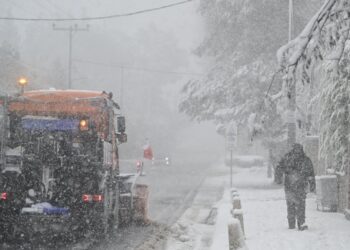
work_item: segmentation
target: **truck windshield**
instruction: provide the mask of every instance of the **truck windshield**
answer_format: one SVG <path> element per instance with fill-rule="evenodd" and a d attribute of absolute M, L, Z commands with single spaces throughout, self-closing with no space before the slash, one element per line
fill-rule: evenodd
<path fill-rule="evenodd" d="M 37 194 L 36 201 L 47 201 L 60 206 L 70 206 L 81 200 L 83 193 L 97 193 L 99 189 L 99 184 L 102 177 L 100 168 L 96 168 L 95 163 L 103 161 L 103 144 L 93 127 L 82 130 L 79 128 L 81 119 L 74 117 L 65 117 L 61 118 L 53 117 L 44 117 L 28 116 L 20 117 L 13 114 L 10 118 L 10 138 L 8 141 L 8 152 L 13 152 L 20 147 L 20 154 L 15 157 L 7 157 L 7 166 L 20 165 L 20 169 L 25 181 L 23 185 L 24 189 L 28 191 L 32 189 Z"/>
<path fill-rule="evenodd" d="M 99 146 L 97 133 L 92 128 L 82 131 L 79 128 L 80 119 L 73 117 L 63 117 L 65 118 L 49 117 L 31 116 L 17 117 L 15 116 L 10 119 L 11 126 L 9 145 L 10 148 L 14 148 L 19 146 L 23 147 L 23 154 L 28 155 L 30 154 L 38 156 L 41 160 L 46 161 L 54 160 L 54 158 L 66 156 L 69 157 L 73 155 L 87 155 L 91 157 L 95 157 L 99 154 L 98 145 Z"/>

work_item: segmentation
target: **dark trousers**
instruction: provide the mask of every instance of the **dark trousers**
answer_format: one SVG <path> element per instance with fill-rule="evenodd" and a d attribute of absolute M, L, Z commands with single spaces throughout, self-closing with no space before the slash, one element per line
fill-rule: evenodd
<path fill-rule="evenodd" d="M 295 227 L 296 220 L 299 226 L 305 223 L 305 201 L 306 197 L 305 193 L 297 192 L 286 192 L 287 211 L 288 215 L 287 216 L 290 229 Z"/>

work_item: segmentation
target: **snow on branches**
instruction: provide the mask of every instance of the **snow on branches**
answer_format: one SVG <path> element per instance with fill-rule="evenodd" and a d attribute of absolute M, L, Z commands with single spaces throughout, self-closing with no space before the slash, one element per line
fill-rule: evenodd
<path fill-rule="evenodd" d="M 310 100 L 318 99 L 320 107 L 319 126 L 320 131 L 321 149 L 320 153 L 321 159 L 325 160 L 327 167 L 335 169 L 339 171 L 346 171 L 349 156 L 348 155 L 349 140 L 348 135 L 348 125 L 349 113 L 348 109 L 349 101 L 349 86 L 348 82 L 350 75 L 347 69 L 349 66 L 350 45 L 348 44 L 350 27 L 350 0 L 326 0 L 323 6 L 309 22 L 299 36 L 278 50 L 277 57 L 279 64 L 285 75 L 285 84 L 289 90 L 294 87 L 299 83 L 305 84 L 312 83 L 312 74 L 317 74 L 320 82 L 319 87 L 307 101 L 310 106 Z"/>
<path fill-rule="evenodd" d="M 277 58 L 280 66 L 285 72 L 287 74 L 294 78 L 301 77 L 301 81 L 305 83 L 310 81 L 310 66 L 313 60 L 321 60 L 333 61 L 332 66 L 337 67 L 344 51 L 345 42 L 348 40 L 349 34 L 349 19 L 350 11 L 349 0 L 327 0 L 321 8 L 309 22 L 301 33 L 293 40 L 279 49 L 277 53 Z M 335 68 L 328 68 L 333 70 Z"/>
<path fill-rule="evenodd" d="M 190 81 L 184 87 L 182 91 L 186 96 L 180 104 L 180 111 L 184 112 L 194 119 L 199 120 L 213 120 L 219 123 L 228 123 L 233 120 L 239 121 L 243 123 L 247 121 L 249 116 L 253 110 L 258 110 L 263 103 L 264 93 L 267 88 L 268 80 L 271 76 L 271 66 L 262 61 L 258 61 L 247 65 L 236 67 L 223 63 L 218 64 L 210 71 L 211 73 L 204 79 Z"/>
<path fill-rule="evenodd" d="M 184 98 L 180 105 L 180 110 L 196 120 L 212 120 L 219 124 L 228 124 L 233 120 L 243 123 L 247 122 L 249 115 L 260 109 L 272 74 L 276 67 L 276 63 L 273 55 L 284 39 L 282 32 L 276 32 L 275 26 L 279 30 L 284 30 L 283 22 L 276 22 L 276 18 L 282 21 L 284 16 L 279 13 L 283 4 L 278 1 L 244 0 L 215 0 L 211 1 L 201 0 L 199 9 L 206 27 L 206 36 L 196 51 L 197 55 L 211 62 L 211 66 L 207 70 L 207 76 L 201 79 L 195 79 L 186 84 L 183 90 Z"/>
<path fill-rule="evenodd" d="M 203 18 L 205 25 L 206 36 L 196 50 L 197 55 L 210 62 L 206 77 L 188 82 L 183 89 L 183 99 L 180 105 L 180 110 L 196 120 L 211 120 L 218 124 L 227 125 L 234 121 L 246 127 L 249 122 L 251 134 L 260 133 L 262 139 L 272 144 L 274 139 L 282 140 L 283 125 L 278 103 L 282 102 L 281 85 L 273 84 L 273 74 L 276 70 L 276 64 L 275 55 L 276 51 L 286 40 L 288 24 L 286 17 L 288 13 L 288 5 L 286 1 L 267 0 L 210 0 L 201 0 L 199 11 Z M 295 30 L 299 30 L 307 21 L 311 14 L 315 12 L 319 5 L 321 0 L 311 0 L 306 3 L 299 1 L 295 14 L 298 20 Z M 275 81 L 281 81 L 281 75 L 279 70 Z M 223 127 L 219 125 L 216 130 L 222 133 Z"/>

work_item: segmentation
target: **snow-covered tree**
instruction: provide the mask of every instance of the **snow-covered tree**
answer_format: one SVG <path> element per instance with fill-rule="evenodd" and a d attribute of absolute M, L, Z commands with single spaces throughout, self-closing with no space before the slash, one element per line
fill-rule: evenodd
<path fill-rule="evenodd" d="M 285 74 L 285 84 L 287 92 L 294 86 L 301 83 L 308 84 L 315 70 L 318 70 L 319 78 L 321 82 L 320 87 L 314 94 L 313 101 L 310 105 L 320 105 L 320 116 L 315 118 L 319 119 L 321 140 L 321 158 L 327 159 L 335 155 L 335 160 L 328 166 L 340 171 L 346 171 L 348 166 L 348 149 L 349 145 L 348 134 L 348 125 L 349 113 L 348 109 L 349 97 L 349 90 L 348 83 L 349 75 L 348 71 L 349 59 L 349 46 L 350 14 L 349 10 L 350 4 L 350 0 L 326 0 L 324 4 L 314 17 L 312 18 L 298 37 L 280 49 L 278 53 L 279 62 Z"/>
<path fill-rule="evenodd" d="M 202 0 L 200 4 L 200 10 L 206 26 L 206 37 L 196 51 L 198 55 L 211 62 L 206 77 L 188 82 L 183 88 L 184 98 L 180 105 L 180 110 L 196 120 L 213 120 L 218 124 L 229 125 L 233 120 L 237 123 L 247 123 L 249 117 L 255 116 L 257 120 L 264 120 L 265 124 L 271 124 L 266 120 L 272 117 L 265 114 L 270 112 L 270 107 L 264 107 L 266 93 L 269 89 L 272 101 L 274 95 L 280 91 L 281 85 L 274 84 L 270 90 L 271 79 L 277 68 L 275 53 L 280 46 L 286 42 L 288 35 L 288 1 L 258 0 L 218 0 L 208 1 Z M 297 9 L 296 14 L 296 31 L 306 23 L 306 19 L 310 12 L 315 11 L 315 7 L 320 0 L 313 0 L 311 5 L 309 1 L 305 8 L 305 1 L 297 1 L 296 5 Z M 282 131 L 282 122 L 273 127 L 278 131 Z M 272 131 L 266 131 L 266 137 L 276 134 Z M 271 130 L 264 124 L 261 128 Z M 223 129 L 219 125 L 221 133 Z M 277 82 L 280 75 L 277 75 Z"/>
<path fill-rule="evenodd" d="M 225 123 L 235 119 L 241 121 L 246 121 L 252 110 L 256 109 L 262 102 L 263 90 L 267 88 L 268 80 L 273 70 L 272 56 L 274 50 L 279 46 L 264 39 L 264 31 L 262 31 L 263 26 L 270 27 L 267 23 L 271 21 L 271 26 L 277 22 L 272 22 L 272 18 L 265 18 L 258 10 L 259 6 L 258 1 L 232 1 L 224 0 L 222 1 L 201 1 L 200 8 L 200 13 L 203 15 L 207 30 L 207 36 L 198 48 L 196 52 L 199 56 L 211 60 L 211 66 L 206 77 L 202 79 L 189 82 L 182 90 L 185 94 L 185 98 L 180 106 L 180 110 L 186 113 L 193 118 L 199 120 L 214 120 L 220 123 Z M 272 35 L 273 27 L 265 32 Z M 266 55 L 270 56 L 267 60 Z"/>

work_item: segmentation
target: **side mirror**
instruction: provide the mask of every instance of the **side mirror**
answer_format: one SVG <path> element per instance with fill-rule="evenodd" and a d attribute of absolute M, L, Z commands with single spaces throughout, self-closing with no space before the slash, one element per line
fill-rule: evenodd
<path fill-rule="evenodd" d="M 117 132 L 120 133 L 124 133 L 126 129 L 125 117 L 123 116 L 118 116 L 117 119 Z"/>

